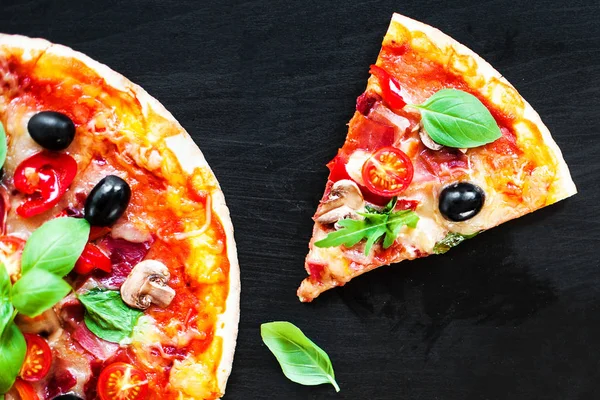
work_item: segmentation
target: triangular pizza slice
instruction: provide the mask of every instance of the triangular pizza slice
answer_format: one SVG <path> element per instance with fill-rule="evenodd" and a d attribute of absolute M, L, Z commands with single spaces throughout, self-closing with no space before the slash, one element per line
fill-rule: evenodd
<path fill-rule="evenodd" d="M 496 70 L 472 51 L 438 30 L 395 13 L 385 36 L 377 62 L 371 66 L 367 90 L 357 98 L 356 112 L 350 122 L 346 141 L 329 165 L 330 173 L 323 197 L 314 216 L 315 224 L 305 267 L 309 275 L 301 284 L 297 294 L 301 301 L 311 301 L 324 291 L 344 284 L 355 277 L 380 266 L 443 252 L 476 234 L 575 194 L 576 189 L 559 149 L 537 113 Z"/>

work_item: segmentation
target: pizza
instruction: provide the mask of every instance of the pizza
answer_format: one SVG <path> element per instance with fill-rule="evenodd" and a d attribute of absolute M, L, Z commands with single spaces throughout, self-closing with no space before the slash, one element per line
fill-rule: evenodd
<path fill-rule="evenodd" d="M 0 191 L 0 298 L 0 392 L 7 399 L 36 399 L 77 398 L 110 400 L 117 399 L 214 399 L 222 397 L 232 364 L 239 316 L 240 278 L 232 225 L 220 186 L 198 147 L 171 114 L 144 90 L 111 69 L 70 48 L 22 36 L 0 35 L 0 160 L 3 164 Z"/>
<path fill-rule="evenodd" d="M 328 166 L 330 173 L 322 199 L 313 218 L 315 222 L 305 266 L 308 276 L 301 284 L 297 293 L 301 301 L 310 301 L 326 290 L 343 285 L 355 277 L 381 266 L 444 252 L 479 233 L 575 194 L 576 189 L 559 149 L 537 113 L 502 75 L 471 50 L 434 28 L 398 14 L 394 14 L 376 63 L 370 67 L 370 76 L 365 92 L 358 97 L 355 112 L 349 123 L 346 141 Z"/>

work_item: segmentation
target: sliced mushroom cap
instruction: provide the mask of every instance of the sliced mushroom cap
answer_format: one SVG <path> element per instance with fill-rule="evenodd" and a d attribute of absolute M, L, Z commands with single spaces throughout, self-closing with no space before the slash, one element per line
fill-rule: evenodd
<path fill-rule="evenodd" d="M 419 131 L 419 135 L 422 142 L 426 147 L 432 150 L 436 151 L 442 149 L 444 146 L 435 142 L 423 128 L 421 127 Z"/>
<path fill-rule="evenodd" d="M 334 183 L 327 200 L 321 204 L 315 216 L 316 221 L 323 224 L 334 223 L 344 218 L 352 215 L 358 210 L 364 208 L 364 199 L 360 190 L 357 184 L 350 180 L 341 180 Z"/>
<path fill-rule="evenodd" d="M 20 314 L 17 315 L 15 321 L 20 330 L 25 333 L 41 334 L 49 336 L 61 329 L 60 321 L 55 311 L 52 308 L 33 318 Z"/>
<path fill-rule="evenodd" d="M 167 307 L 171 302 L 175 295 L 175 290 L 167 285 L 170 278 L 170 273 L 167 267 L 161 262 L 154 260 L 144 260 L 135 266 L 123 284 L 120 290 L 123 301 L 131 307 L 145 310 L 152 304 L 163 308 Z"/>

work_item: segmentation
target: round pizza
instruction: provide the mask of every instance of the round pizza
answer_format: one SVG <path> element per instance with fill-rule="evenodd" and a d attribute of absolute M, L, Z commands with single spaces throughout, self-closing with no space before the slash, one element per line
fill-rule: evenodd
<path fill-rule="evenodd" d="M 20 36 L 0 35 L 0 161 L 2 165 L 0 210 L 0 396 L 9 399 L 182 399 L 214 399 L 222 397 L 232 364 L 238 326 L 240 279 L 232 225 L 220 186 L 198 147 L 171 114 L 144 90 L 102 64 L 64 46 Z"/>
<path fill-rule="evenodd" d="M 576 189 L 560 150 L 535 110 L 499 72 L 471 50 L 434 28 L 398 14 L 394 14 L 376 63 L 369 68 L 371 74 L 365 92 L 359 96 L 344 145 L 329 164 L 330 174 L 321 202 L 314 216 L 315 225 L 305 268 L 309 275 L 301 284 L 297 292 L 301 301 L 310 301 L 326 290 L 343 285 L 355 277 L 381 266 L 444 252 L 479 233 L 575 194 Z"/>

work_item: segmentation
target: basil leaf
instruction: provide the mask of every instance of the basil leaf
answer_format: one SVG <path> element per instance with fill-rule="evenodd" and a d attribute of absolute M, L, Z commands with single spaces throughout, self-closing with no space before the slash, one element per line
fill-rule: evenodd
<path fill-rule="evenodd" d="M 264 342 L 277 359 L 285 376 L 292 381 L 304 385 L 315 385 L 331 383 L 337 392 L 341 391 L 335 379 L 334 371 L 329 356 L 319 347 L 313 342 L 305 336 L 301 330 L 289 322 L 280 321 L 278 322 L 265 323 L 261 325 L 261 335 Z"/>
<path fill-rule="evenodd" d="M 53 306 L 68 294 L 71 290 L 71 286 L 60 277 L 44 270 L 40 269 L 34 269 L 23 275 L 15 284 L 12 291 L 12 302 L 15 308 L 18 312 L 30 317 L 34 317 L 39 315 Z"/>
<path fill-rule="evenodd" d="M 77 260 L 81 254 L 88 240 L 90 228 L 89 223 L 83 218 L 61 217 L 48 221 L 36 230 L 35 230 L 27 241 L 23 250 L 21 262 L 22 274 L 25 274 L 33 268 L 39 268 L 50 272 L 60 277 L 64 276 L 72 270 Z"/>
<path fill-rule="evenodd" d="M 433 248 L 433 254 L 441 254 L 445 253 L 452 248 L 463 242 L 464 240 L 469 239 L 477 235 L 479 232 L 474 233 L 469 235 L 465 235 L 458 233 L 453 232 L 449 232 L 443 239 L 435 244 Z"/>
<path fill-rule="evenodd" d="M 26 351 L 26 343 L 23 335 L 13 321 L 7 327 L 0 338 L 0 393 L 6 393 L 12 387 L 25 359 Z"/>
<path fill-rule="evenodd" d="M 433 95 L 421 105 L 411 105 L 421 111 L 421 120 L 423 127 L 427 133 L 436 143 L 450 147 L 459 148 L 471 148 L 480 146 L 494 141 L 501 137 L 501 131 L 491 113 L 478 98 L 466 92 L 454 89 L 442 89 Z"/>
<path fill-rule="evenodd" d="M 7 143 L 6 134 L 2 123 L 0 123 L 0 168 L 3 166 L 6 160 L 7 150 Z"/>
<path fill-rule="evenodd" d="M 86 310 L 84 321 L 89 330 L 99 337 L 110 342 L 117 343 L 131 335 L 133 329 L 143 312 L 129 307 L 124 303 L 118 291 L 114 291 L 93 289 L 88 292 L 79 296 L 79 299 L 84 306 Z"/>
<path fill-rule="evenodd" d="M 4 265 L 0 262 L 0 334 L 1 336 L 5 328 L 9 323 L 12 319 L 12 316 L 14 311 L 13 307 L 11 303 L 11 289 L 12 289 L 10 277 Z"/>

